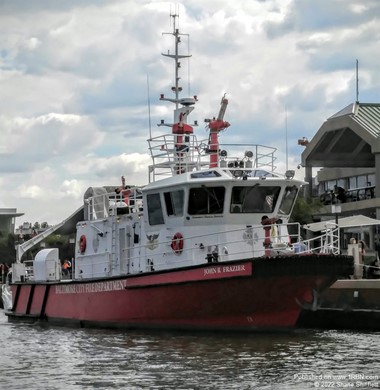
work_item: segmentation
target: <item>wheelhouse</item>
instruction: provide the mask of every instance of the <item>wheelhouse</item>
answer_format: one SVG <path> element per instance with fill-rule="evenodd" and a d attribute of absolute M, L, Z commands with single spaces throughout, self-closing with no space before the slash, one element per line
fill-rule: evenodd
<path fill-rule="evenodd" d="M 251 223 L 259 224 L 263 216 L 271 217 L 276 215 L 288 219 L 297 196 L 301 182 L 296 185 L 273 176 L 268 178 L 264 176 L 259 177 L 251 176 L 243 181 L 214 170 L 189 173 L 186 180 L 168 180 L 165 186 L 161 180 L 160 186 L 149 185 L 144 188 L 144 202 L 147 206 L 147 223 L 152 227 L 177 222 L 182 224 L 186 221 L 194 221 L 204 219 L 223 217 L 229 219 L 232 223 L 239 224 L 246 223 L 248 218 Z"/>

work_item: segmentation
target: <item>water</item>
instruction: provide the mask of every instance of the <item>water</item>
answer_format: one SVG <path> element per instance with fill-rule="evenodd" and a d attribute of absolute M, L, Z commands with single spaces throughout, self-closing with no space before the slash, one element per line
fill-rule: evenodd
<path fill-rule="evenodd" d="M 0 388 L 5 390 L 22 389 L 50 390 L 67 389 L 245 389 L 289 389 L 342 388 L 380 388 L 379 332 L 367 332 L 300 330 L 290 334 L 215 334 L 195 333 L 124 331 L 62 328 L 8 323 L 5 314 L 0 309 Z"/>

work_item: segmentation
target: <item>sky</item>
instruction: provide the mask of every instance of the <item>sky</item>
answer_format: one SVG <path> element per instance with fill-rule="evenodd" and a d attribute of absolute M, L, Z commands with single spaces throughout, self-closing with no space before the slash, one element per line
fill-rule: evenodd
<path fill-rule="evenodd" d="M 277 148 L 277 171 L 282 174 L 287 167 L 296 170 L 296 177 L 304 179 L 304 168 L 298 169 L 303 149 L 296 141 L 303 136 L 311 140 L 326 119 L 356 100 L 356 59 L 359 64 L 359 102 L 380 104 L 380 0 L 235 0 L 191 0 L 175 3 L 151 0 L 0 0 L 0 208 L 15 208 L 24 215 L 16 219 L 16 226 L 26 222 L 47 222 L 52 225 L 64 220 L 82 204 L 84 191 L 90 186 L 120 185 L 120 177 L 124 175 L 128 184 L 143 185 L 148 183 L 148 166 L 151 162 L 146 139 L 166 131 L 156 125 L 162 119 L 169 123 L 172 119 L 172 106 L 159 100 L 160 93 L 170 96 L 174 81 L 173 62 L 160 54 L 173 49 L 172 37 L 161 33 L 174 31 L 169 13 L 179 13 L 179 31 L 184 34 L 180 50 L 184 54 L 192 53 L 191 59 L 182 63 L 181 83 L 184 91 L 183 97 L 198 95 L 198 102 L 190 120 L 198 120 L 199 124 L 195 131 L 200 138 L 208 138 L 203 120 L 217 115 L 224 93 L 229 101 L 224 119 L 232 124 L 221 136 L 221 143 L 245 142 L 266 145 Z"/>

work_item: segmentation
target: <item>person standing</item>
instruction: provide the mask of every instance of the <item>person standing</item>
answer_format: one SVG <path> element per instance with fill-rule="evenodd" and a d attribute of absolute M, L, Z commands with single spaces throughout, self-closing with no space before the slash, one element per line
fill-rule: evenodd
<path fill-rule="evenodd" d="M 358 244 L 359 244 L 359 256 L 360 264 L 362 268 L 361 272 L 360 273 L 361 277 L 363 277 L 363 271 L 365 263 L 364 258 L 365 260 L 366 249 L 365 251 L 366 246 L 364 242 L 365 241 L 360 240 Z"/>
<path fill-rule="evenodd" d="M 362 256 L 362 260 L 364 260 L 364 257 L 366 253 L 365 247 L 366 249 L 366 243 L 365 245 L 364 241 L 360 240 L 359 243 L 359 254 L 360 252 Z"/>
<path fill-rule="evenodd" d="M 376 238 L 375 240 L 375 244 L 376 258 L 379 259 L 380 259 L 380 243 L 379 238 Z"/>
<path fill-rule="evenodd" d="M 67 259 L 65 259 L 65 260 L 62 267 L 64 275 L 66 276 L 70 276 L 71 270 L 71 262 Z"/>
<path fill-rule="evenodd" d="M 304 238 L 300 237 L 300 241 L 294 244 L 293 245 L 293 249 L 295 253 L 302 253 L 307 251 L 307 247 L 303 241 L 303 239 Z"/>
<path fill-rule="evenodd" d="M 3 264 L 0 264 L 0 275 L 1 279 L 0 279 L 3 284 L 5 283 L 5 264 L 1 263 Z"/>

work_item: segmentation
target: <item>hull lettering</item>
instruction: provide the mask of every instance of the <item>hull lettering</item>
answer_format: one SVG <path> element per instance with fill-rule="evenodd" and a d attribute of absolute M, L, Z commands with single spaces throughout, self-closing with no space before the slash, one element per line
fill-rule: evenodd
<path fill-rule="evenodd" d="M 239 264 L 241 265 L 220 266 L 206 268 L 205 267 L 203 276 L 215 275 L 219 274 L 223 274 L 238 273 L 245 272 L 247 271 L 244 264 Z"/>
<path fill-rule="evenodd" d="M 112 291 L 124 290 L 126 286 L 126 280 L 119 280 L 117 281 L 112 281 L 92 283 L 81 284 L 67 285 L 56 285 L 55 290 L 56 294 L 75 294 L 90 293 L 94 293 Z"/>

